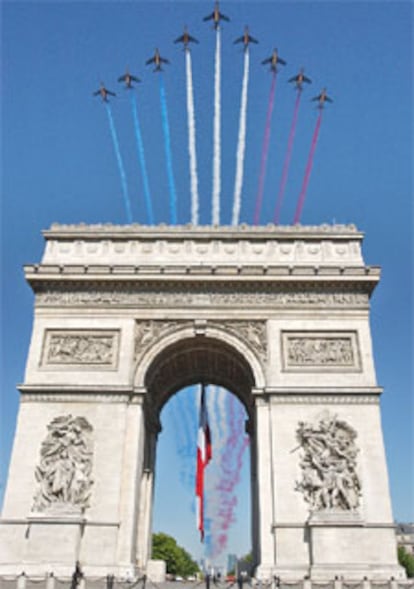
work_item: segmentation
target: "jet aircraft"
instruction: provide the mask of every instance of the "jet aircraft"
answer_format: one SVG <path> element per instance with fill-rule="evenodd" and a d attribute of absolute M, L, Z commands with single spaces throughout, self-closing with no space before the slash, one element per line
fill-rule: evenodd
<path fill-rule="evenodd" d="M 250 42 L 258 44 L 258 40 L 249 35 L 249 31 L 248 26 L 245 26 L 245 29 L 243 35 L 235 40 L 233 44 L 239 43 L 243 43 L 245 52 L 246 51 Z"/>
<path fill-rule="evenodd" d="M 190 42 L 199 43 L 199 41 L 188 33 L 187 26 L 184 27 L 184 32 L 181 36 L 174 40 L 174 43 L 183 43 L 184 49 L 184 50 L 188 50 L 188 46 Z"/>
<path fill-rule="evenodd" d="M 156 67 L 155 66 L 154 72 L 159 71 L 163 71 L 162 68 L 162 63 L 169 64 L 169 60 L 166 59 L 162 57 L 161 56 L 157 47 L 155 50 L 154 56 L 146 61 L 146 65 L 148 65 L 152 63 L 154 63 Z"/>
<path fill-rule="evenodd" d="M 309 83 L 311 83 L 311 79 L 310 79 L 304 75 L 304 68 L 301 68 L 299 72 L 296 76 L 294 76 L 288 80 L 289 83 L 293 83 L 293 81 L 296 85 L 296 89 L 298 90 L 302 90 L 303 84 L 304 82 Z"/>
<path fill-rule="evenodd" d="M 133 82 L 138 83 L 142 81 L 137 77 L 130 74 L 129 70 L 127 69 L 125 74 L 123 75 L 118 78 L 118 82 L 125 82 L 125 88 L 128 89 L 134 89 Z"/>
<path fill-rule="evenodd" d="M 102 99 L 103 102 L 109 102 L 108 99 L 108 95 L 112 96 L 116 96 L 116 94 L 107 89 L 104 85 L 102 81 L 100 84 L 100 88 L 93 93 L 94 97 L 100 95 Z"/>
<path fill-rule="evenodd" d="M 324 103 L 327 102 L 333 102 L 333 100 L 327 95 L 326 88 L 323 88 L 320 94 L 311 99 L 313 101 L 319 101 L 318 108 L 322 109 L 324 107 Z"/>
<path fill-rule="evenodd" d="M 219 2 L 217 1 L 216 0 L 213 12 L 209 15 L 203 18 L 204 21 L 213 20 L 214 24 L 214 29 L 218 29 L 220 22 L 220 20 L 229 21 L 230 21 L 229 17 L 223 14 L 219 11 Z"/>
<path fill-rule="evenodd" d="M 262 64 L 266 64 L 269 63 L 270 65 L 270 71 L 275 72 L 277 72 L 277 64 L 279 63 L 283 65 L 286 65 L 286 63 L 283 59 L 279 57 L 278 52 L 279 51 L 275 48 L 273 51 L 271 56 L 262 61 Z"/>

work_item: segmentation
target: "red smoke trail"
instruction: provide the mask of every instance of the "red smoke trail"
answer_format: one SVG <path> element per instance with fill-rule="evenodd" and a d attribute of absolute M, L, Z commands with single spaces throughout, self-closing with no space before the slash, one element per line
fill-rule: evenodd
<path fill-rule="evenodd" d="M 281 181 L 276 205 L 274 219 L 274 224 L 279 224 L 280 213 L 285 191 L 287 181 L 290 162 L 291 158 L 296 127 L 298 115 L 300 101 L 301 95 L 301 90 L 298 90 L 295 105 L 291 128 L 288 141 L 288 145 L 285 159 L 283 168 Z"/>
<path fill-rule="evenodd" d="M 262 204 L 267 160 L 269 147 L 271 124 L 271 120 L 274 103 L 275 91 L 276 86 L 277 72 L 274 72 L 273 74 L 271 87 L 269 97 L 264 136 L 262 150 L 261 163 L 258 187 L 256 198 L 256 202 L 254 218 L 254 225 L 258 225 L 259 221 Z"/>
<path fill-rule="evenodd" d="M 311 171 L 313 163 L 314 155 L 318 138 L 322 117 L 322 109 L 319 114 L 312 139 L 311 147 L 305 173 L 302 188 L 298 200 L 297 208 L 296 209 L 293 223 L 295 224 L 299 223 L 305 198 L 310 176 Z"/>

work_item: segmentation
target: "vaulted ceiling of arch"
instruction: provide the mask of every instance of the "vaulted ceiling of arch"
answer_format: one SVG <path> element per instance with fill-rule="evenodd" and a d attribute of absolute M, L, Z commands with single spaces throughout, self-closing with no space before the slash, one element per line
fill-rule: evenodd
<path fill-rule="evenodd" d="M 251 389 L 254 385 L 254 379 L 250 368 L 242 355 L 225 343 L 206 337 L 200 338 L 190 338 L 168 347 L 156 359 L 147 372 L 146 387 L 149 394 L 149 400 L 153 410 L 158 413 L 173 394 L 182 388 L 198 383 L 213 384 L 222 386 L 236 395 L 244 404 L 249 414 L 251 409 Z"/>

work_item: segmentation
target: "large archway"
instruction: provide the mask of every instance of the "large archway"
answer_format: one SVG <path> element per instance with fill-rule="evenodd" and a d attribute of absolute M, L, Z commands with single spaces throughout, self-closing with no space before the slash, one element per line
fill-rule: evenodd
<path fill-rule="evenodd" d="M 255 405 L 252 392 L 256 388 L 256 382 L 263 379 L 260 363 L 254 352 L 242 339 L 219 328 L 210 328 L 208 332 L 187 327 L 180 327 L 162 338 L 162 343 L 156 340 L 137 366 L 136 379 L 137 387 L 141 378 L 146 391 L 144 404 L 145 426 L 146 432 L 143 486 L 141 490 L 140 520 L 138 526 L 140 540 L 137 552 L 137 562 L 144 563 L 149 560 L 152 531 L 152 515 L 154 495 L 154 481 L 157 439 L 161 429 L 160 414 L 163 408 L 173 395 L 181 389 L 200 383 L 220 386 L 235 395 L 245 408 L 246 413 L 245 432 L 250 436 L 251 528 L 251 543 L 255 563 L 259 561 L 260 546 L 257 521 L 258 501 L 256 469 Z"/>

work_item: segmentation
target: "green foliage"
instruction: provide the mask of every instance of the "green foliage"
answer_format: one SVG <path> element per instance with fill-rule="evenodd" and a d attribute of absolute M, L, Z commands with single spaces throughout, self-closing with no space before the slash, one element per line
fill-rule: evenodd
<path fill-rule="evenodd" d="M 414 577 L 414 556 L 406 552 L 403 546 L 398 546 L 398 560 L 400 565 L 404 567 L 406 571 L 407 577 L 412 578 Z"/>
<path fill-rule="evenodd" d="M 158 560 L 162 560 L 166 562 L 167 573 L 174 575 L 180 575 L 184 577 L 194 574 L 200 570 L 197 564 L 186 550 L 178 545 L 175 539 L 167 534 L 161 532 L 152 535 L 152 558 Z"/>

